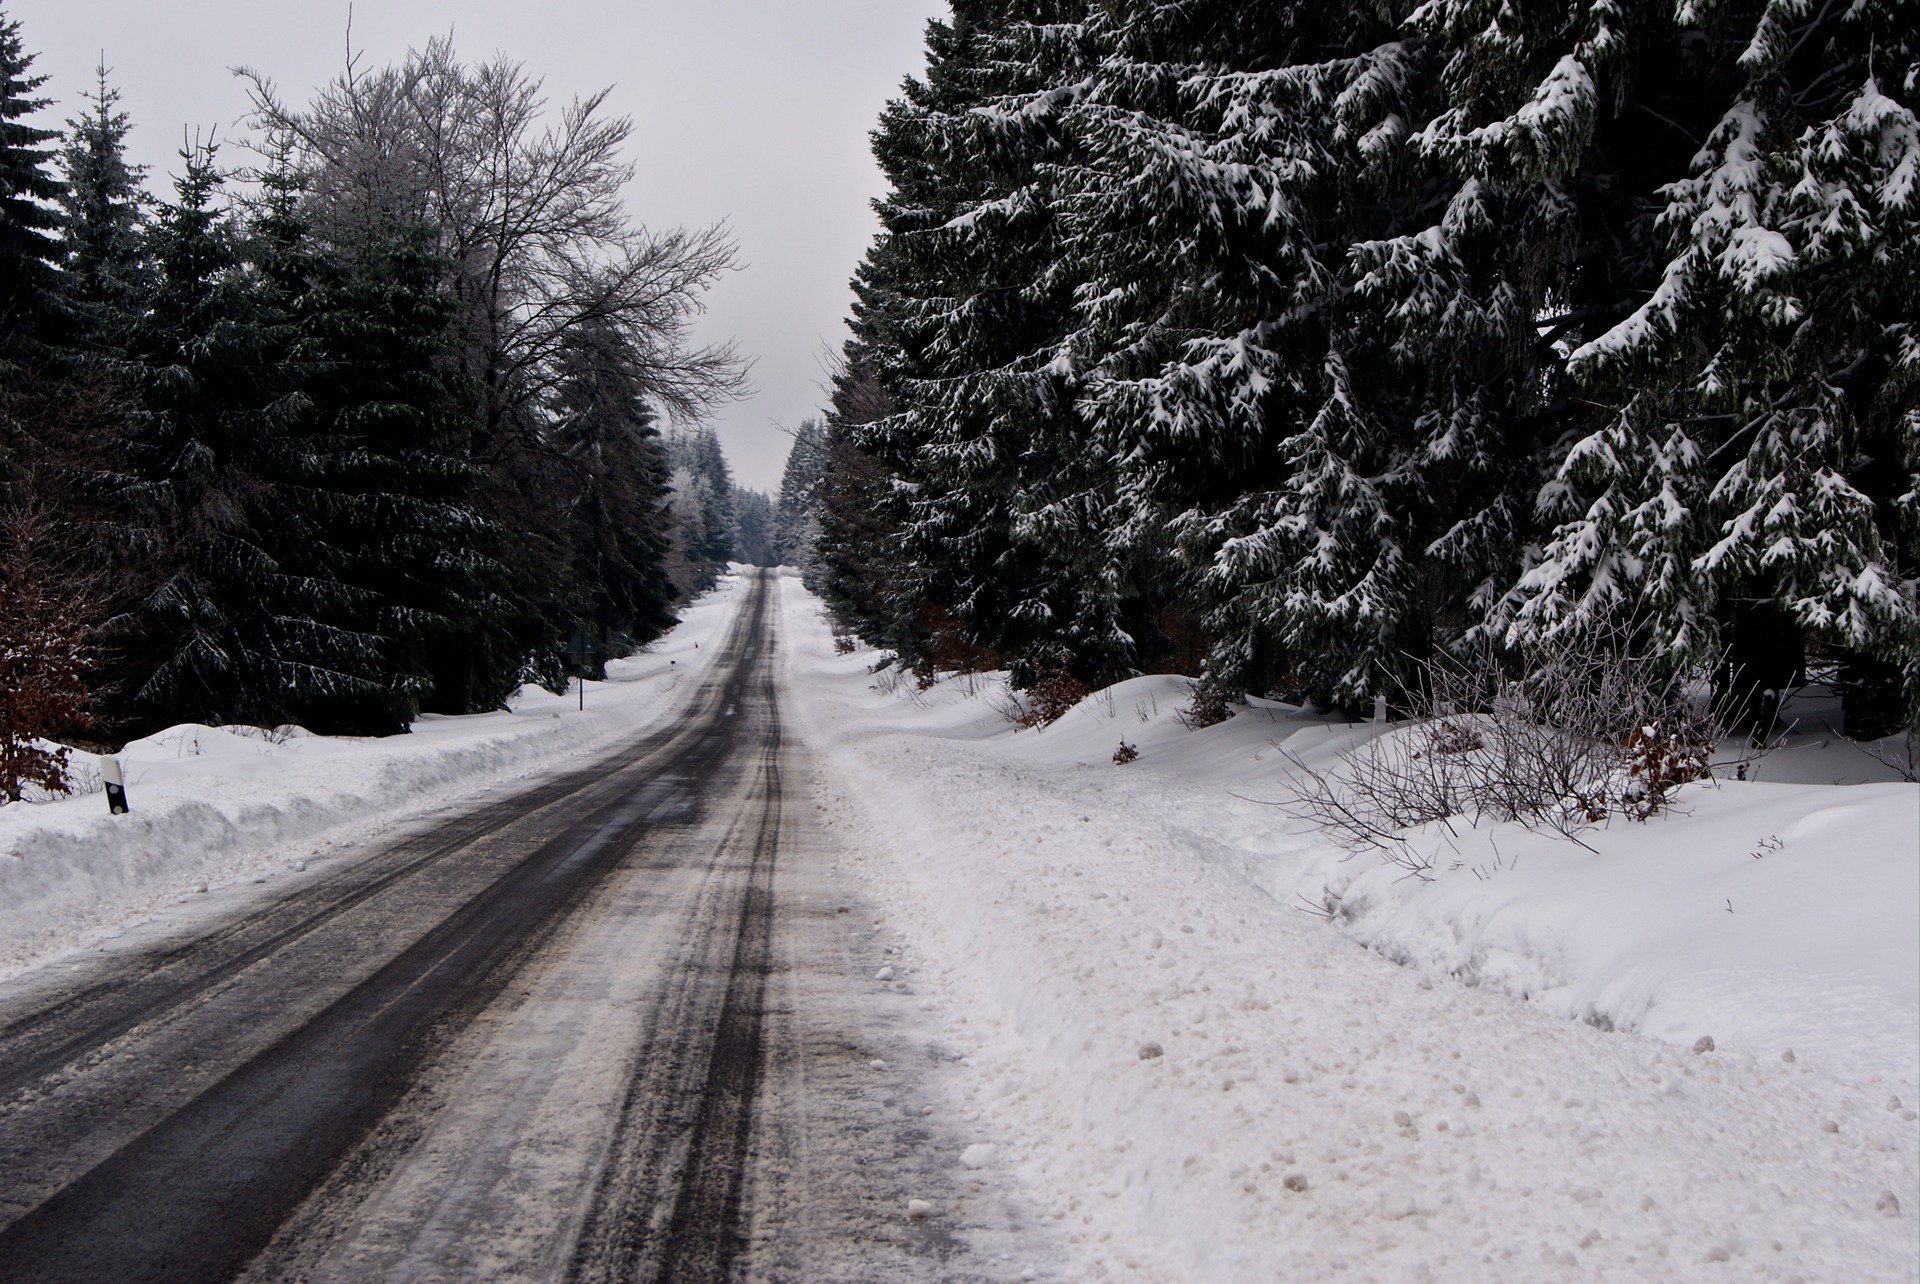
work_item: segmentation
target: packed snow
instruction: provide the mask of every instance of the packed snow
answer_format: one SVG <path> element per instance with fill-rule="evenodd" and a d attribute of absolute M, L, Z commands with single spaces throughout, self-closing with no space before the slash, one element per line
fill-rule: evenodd
<path fill-rule="evenodd" d="M 1014 732 L 997 676 L 945 678 L 929 690 L 872 669 L 874 651 L 837 655 L 815 602 L 789 580 L 784 637 L 798 724 L 818 755 L 823 812 L 900 938 L 899 973 L 969 1037 L 982 1137 L 1085 1256 L 1087 1276 L 1149 1280 L 1382 1279 L 1913 1280 L 1920 1265 L 1914 1206 L 1920 1193 L 1920 888 L 1920 787 L 1806 782 L 1888 774 L 1849 745 L 1811 740 L 1759 764 L 1756 780 L 1687 788 L 1674 815 L 1582 835 L 1594 851 L 1509 826 L 1454 835 L 1431 883 L 1337 847 L 1282 811 L 1285 750 L 1320 766 L 1377 729 L 1262 704 L 1202 731 L 1185 726 L 1186 681 L 1144 676 L 1096 695 L 1047 730 Z"/>
<path fill-rule="evenodd" d="M 606 682 L 588 682 L 582 713 L 578 686 L 561 696 L 527 687 L 500 712 L 460 717 L 422 716 L 408 735 L 385 738 L 318 737 L 296 728 L 177 726 L 124 746 L 119 755 L 132 811 L 111 816 L 100 789 L 98 759 L 77 751 L 72 755 L 73 796 L 0 808 L 0 976 L 51 954 L 95 942 L 180 901 L 305 872 L 309 863 L 354 850 L 437 809 L 466 802 L 548 771 L 580 764 L 660 718 L 704 671 L 743 591 L 735 574 L 683 611 L 680 625 L 640 653 L 608 663 Z"/>

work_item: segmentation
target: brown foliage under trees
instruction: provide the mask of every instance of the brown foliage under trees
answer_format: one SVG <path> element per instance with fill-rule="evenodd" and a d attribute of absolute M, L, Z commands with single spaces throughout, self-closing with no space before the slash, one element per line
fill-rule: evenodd
<path fill-rule="evenodd" d="M 46 746 L 47 740 L 88 726 L 88 675 L 95 660 L 93 610 L 86 584 L 63 575 L 41 549 L 46 528 L 31 512 L 0 515 L 0 802 L 19 802 L 29 786 L 50 792 L 67 793 L 68 749 Z"/>

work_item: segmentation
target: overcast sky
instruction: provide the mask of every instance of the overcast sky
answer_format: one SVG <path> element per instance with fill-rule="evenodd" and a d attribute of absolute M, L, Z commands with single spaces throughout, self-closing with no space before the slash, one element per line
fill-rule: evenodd
<path fill-rule="evenodd" d="M 925 21 L 947 11 L 942 0 L 362 0 L 353 9 L 353 43 L 369 65 L 383 64 L 451 29 L 462 57 L 476 62 L 504 50 L 542 77 L 555 103 L 614 84 L 609 107 L 636 122 L 629 155 L 639 168 L 627 202 L 636 219 L 654 228 L 730 221 L 744 266 L 709 294 L 702 339 L 736 338 L 753 363 L 754 396 L 720 412 L 715 421 L 740 484 L 775 489 L 789 441 L 774 425 L 792 427 L 822 404 L 821 351 L 840 344 L 849 295 L 845 284 L 876 227 L 868 202 L 885 188 L 870 156 L 867 137 L 885 100 L 923 66 Z M 74 114 L 102 50 L 136 127 L 129 146 L 163 191 L 186 127 L 218 127 L 223 138 L 239 135 L 247 99 L 228 68 L 244 64 L 269 74 L 288 98 L 300 99 L 344 66 L 348 7 L 344 0 L 3 0 L 57 103 L 46 113 L 52 125 Z"/>

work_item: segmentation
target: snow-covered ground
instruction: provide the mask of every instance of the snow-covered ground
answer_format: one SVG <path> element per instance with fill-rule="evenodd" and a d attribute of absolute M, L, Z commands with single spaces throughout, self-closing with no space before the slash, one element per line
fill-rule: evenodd
<path fill-rule="evenodd" d="M 1194 732 L 1176 718 L 1189 693 L 1180 679 L 1140 678 L 1095 697 L 1044 732 L 1013 732 L 994 679 L 947 679 L 926 693 L 874 678 L 872 651 L 837 657 L 815 603 L 788 580 L 783 631 L 798 728 L 818 753 L 822 807 L 900 938 L 900 979 L 968 1037 L 981 1134 L 1085 1254 L 1087 1273 L 1125 1279 L 1626 1279 L 1913 1280 L 1920 1271 L 1920 1125 L 1920 788 L 1904 784 L 1733 783 L 1687 789 L 1677 815 L 1582 835 L 1597 852 L 1507 826 L 1455 837 L 1428 884 L 1367 856 L 1351 858 L 1270 804 L 1283 797 L 1280 748 L 1321 764 L 1372 730 L 1329 724 L 1276 705 Z M 1845 745 L 1811 746 L 1761 763 L 1759 779 L 1860 776 L 1871 766 Z M 1332 924 L 1297 910 L 1332 891 L 1344 915 Z M 1131 765 L 1110 760 L 1122 739 L 1140 749 Z"/>
<path fill-rule="evenodd" d="M 296 728 L 270 735 L 249 727 L 177 726 L 123 748 L 121 761 L 132 811 L 110 816 L 99 788 L 96 758 L 73 754 L 74 797 L 0 807 L 0 977 L 57 952 L 88 944 L 182 901 L 297 873 L 331 853 L 363 845 L 430 812 L 584 759 L 657 720 L 704 671 L 742 593 L 742 579 L 731 576 L 683 612 L 681 625 L 641 653 L 609 663 L 606 683 L 588 683 L 582 714 L 576 689 L 562 696 L 527 688 L 502 712 L 462 717 L 424 716 L 406 736 L 374 739 L 314 737 Z"/>
<path fill-rule="evenodd" d="M 969 1142 L 952 1159 L 971 1181 L 1007 1183 L 1082 1255 L 1070 1277 L 1145 1280 L 1920 1280 L 1920 787 L 1886 782 L 1848 745 L 1810 740 L 1762 762 L 1756 781 L 1687 788 L 1676 815 L 1583 834 L 1592 851 L 1509 826 L 1431 838 L 1436 878 L 1424 883 L 1370 856 L 1350 857 L 1281 811 L 1286 751 L 1320 765 L 1374 732 L 1264 705 L 1205 731 L 1183 726 L 1184 681 L 1143 677 L 1098 695 L 1046 731 L 1013 732 L 996 679 L 947 679 L 925 693 L 872 676 L 873 652 L 837 655 L 816 603 L 790 576 L 782 581 L 780 645 L 791 731 L 815 754 L 819 813 L 893 938 L 884 986 L 964 1050 Z M 665 715 L 710 658 L 741 594 L 730 579 L 671 635 L 589 688 L 584 717 L 567 697 L 527 692 L 508 713 L 422 721 L 409 737 L 354 741 L 177 727 L 123 753 L 134 813 L 110 818 L 96 790 L 56 803 L 0 808 L 0 970 L 17 970 L 156 916 L 228 912 L 255 887 L 509 783 L 570 765 Z M 1138 747 L 1137 762 L 1111 762 L 1122 739 Z M 1331 923 L 1299 910 L 1328 903 L 1341 911 Z"/>

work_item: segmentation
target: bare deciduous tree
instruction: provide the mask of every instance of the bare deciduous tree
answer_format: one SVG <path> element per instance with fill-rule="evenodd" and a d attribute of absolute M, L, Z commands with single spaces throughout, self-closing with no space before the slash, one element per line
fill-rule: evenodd
<path fill-rule="evenodd" d="M 505 54 L 473 67 L 459 61 L 450 39 L 441 38 L 393 66 L 363 74 L 354 62 L 303 109 L 288 104 L 260 72 L 245 69 L 258 127 L 289 146 L 307 173 L 320 230 L 348 250 L 359 238 L 386 235 L 395 224 L 428 228 L 451 271 L 448 287 L 458 301 L 464 369 L 484 392 L 486 434 L 539 422 L 531 412 L 564 376 L 562 356 L 582 328 L 612 329 L 630 345 L 645 394 L 676 419 L 692 419 L 744 390 L 744 367 L 733 344 L 695 346 L 690 333 L 705 290 L 734 265 L 734 247 L 724 226 L 656 233 L 631 223 L 620 193 L 635 171 L 620 155 L 633 121 L 602 114 L 609 90 L 572 100 L 551 121 L 541 82 Z"/>

